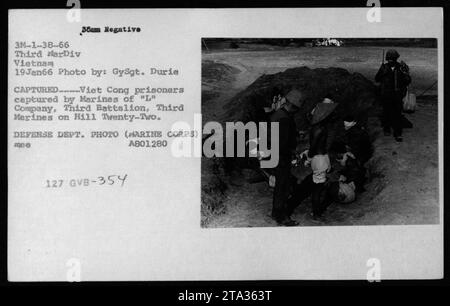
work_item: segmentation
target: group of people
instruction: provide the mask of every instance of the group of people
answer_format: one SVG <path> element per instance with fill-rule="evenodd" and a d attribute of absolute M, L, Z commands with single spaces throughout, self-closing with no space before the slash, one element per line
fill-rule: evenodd
<path fill-rule="evenodd" d="M 323 101 L 317 104 L 309 115 L 310 124 L 309 137 L 309 149 L 300 153 L 296 152 L 298 134 L 293 115 L 300 110 L 305 101 L 306 97 L 304 93 L 297 89 L 292 89 L 285 96 L 280 92 L 275 93 L 272 107 L 266 109 L 270 114 L 270 122 L 278 122 L 279 128 L 279 162 L 271 179 L 274 184 L 273 205 L 271 216 L 279 225 L 288 226 L 299 225 L 291 216 L 295 209 L 302 201 L 311 196 L 312 208 L 312 219 L 319 220 L 329 205 L 334 202 L 347 203 L 354 201 L 357 193 L 364 191 L 364 185 L 366 178 L 366 171 L 365 164 L 370 158 L 372 154 L 372 146 L 369 135 L 364 125 L 359 123 L 357 118 L 350 115 L 340 119 L 332 115 L 338 105 L 331 94 L 326 96 Z M 396 141 L 402 141 L 401 115 L 402 109 L 402 99 L 405 94 L 405 88 L 411 81 L 409 74 L 404 72 L 404 66 L 396 61 L 400 55 L 394 50 L 389 50 L 386 55 L 387 64 L 383 62 L 375 78 L 380 84 L 383 111 L 382 122 L 385 135 L 389 135 L 392 128 Z M 291 169 L 299 165 L 310 168 L 311 172 L 299 184 Z M 343 133 L 332 139 L 328 139 L 331 126 L 336 120 L 342 120 Z M 330 156 L 336 159 L 339 168 L 338 179 L 330 180 L 329 175 L 333 170 Z"/>

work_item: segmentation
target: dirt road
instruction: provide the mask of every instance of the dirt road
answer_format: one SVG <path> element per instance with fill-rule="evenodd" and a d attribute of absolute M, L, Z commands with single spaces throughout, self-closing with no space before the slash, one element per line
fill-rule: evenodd
<path fill-rule="evenodd" d="M 231 84 L 233 89 L 242 89 L 248 86 L 260 76 L 264 74 L 273 74 L 293 67 L 308 66 L 309 68 L 340 67 L 352 72 L 359 72 L 372 81 L 381 63 L 383 47 L 328 47 L 310 48 L 304 47 L 302 48 L 287 48 L 283 50 L 253 51 L 239 51 L 207 52 L 202 54 L 202 60 L 226 64 L 238 70 L 234 84 Z M 409 66 L 412 79 L 411 89 L 419 94 L 433 84 L 437 79 L 437 48 L 396 48 L 401 56 L 399 60 L 405 61 Z M 434 87 L 426 93 L 432 95 L 437 95 L 437 87 Z"/>

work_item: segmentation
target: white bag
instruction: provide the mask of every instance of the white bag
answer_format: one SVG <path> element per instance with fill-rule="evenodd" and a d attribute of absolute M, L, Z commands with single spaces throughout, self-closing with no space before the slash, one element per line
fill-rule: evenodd
<path fill-rule="evenodd" d="M 340 202 L 345 204 L 350 203 L 354 201 L 356 197 L 355 190 L 356 189 L 354 183 L 352 182 L 348 184 L 343 182 L 339 182 L 339 195 L 342 196 L 342 200 Z"/>
<path fill-rule="evenodd" d="M 403 108 L 404 112 L 410 113 L 415 112 L 416 108 L 416 98 L 415 94 L 411 93 L 408 88 L 405 96 L 403 99 Z"/>
<path fill-rule="evenodd" d="M 269 185 L 271 188 L 275 188 L 276 182 L 275 176 L 274 175 L 270 175 L 269 178 Z"/>

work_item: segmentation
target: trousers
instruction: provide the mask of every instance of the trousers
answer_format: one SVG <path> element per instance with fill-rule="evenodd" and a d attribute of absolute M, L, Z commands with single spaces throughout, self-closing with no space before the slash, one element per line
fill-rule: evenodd
<path fill-rule="evenodd" d="M 279 220 L 282 220 L 288 217 L 287 208 L 287 203 L 291 188 L 297 179 L 291 174 L 291 165 L 288 163 L 284 163 L 275 168 L 275 186 L 273 196 L 273 200 L 272 217 Z"/>
<path fill-rule="evenodd" d="M 382 105 L 383 109 L 382 116 L 382 122 L 383 128 L 385 132 L 390 132 L 391 128 L 393 129 L 393 133 L 395 137 L 402 136 L 402 113 L 403 103 L 401 95 L 394 93 L 395 94 L 385 95 L 382 98 Z"/>
<path fill-rule="evenodd" d="M 314 215 L 319 216 L 325 211 L 327 207 L 331 204 L 332 200 L 328 192 L 327 183 L 314 183 L 313 180 L 312 173 L 311 175 L 306 176 L 300 184 L 295 184 L 294 187 L 291 198 L 288 201 L 287 208 L 288 214 L 291 214 L 298 205 L 305 199 L 309 196 L 311 196 L 312 204 L 312 211 Z"/>

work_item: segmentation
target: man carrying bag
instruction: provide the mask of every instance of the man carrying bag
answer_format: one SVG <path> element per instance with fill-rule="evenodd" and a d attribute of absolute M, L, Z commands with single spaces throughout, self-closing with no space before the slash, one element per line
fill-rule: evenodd
<path fill-rule="evenodd" d="M 387 64 L 383 62 L 375 77 L 376 82 L 380 83 L 381 96 L 383 109 L 382 120 L 384 134 L 387 136 L 391 134 L 391 127 L 393 131 L 395 140 L 399 142 L 403 141 L 402 134 L 402 120 L 403 98 L 406 95 L 408 86 L 411 82 L 411 78 L 408 73 L 406 64 L 397 62 L 400 55 L 396 50 L 391 49 L 386 52 L 386 57 Z"/>

